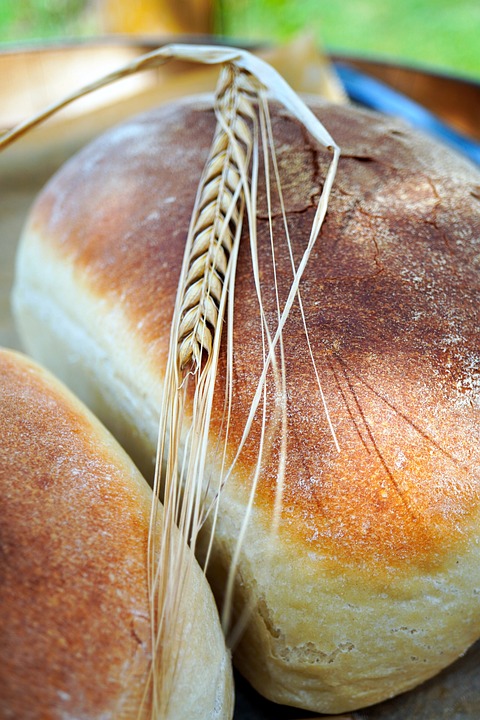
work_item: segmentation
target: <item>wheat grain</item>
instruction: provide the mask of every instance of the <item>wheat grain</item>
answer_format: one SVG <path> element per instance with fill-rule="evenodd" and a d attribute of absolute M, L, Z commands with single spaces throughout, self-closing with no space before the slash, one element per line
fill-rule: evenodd
<path fill-rule="evenodd" d="M 221 72 L 216 97 L 217 127 L 204 172 L 200 182 L 198 198 L 191 225 L 190 253 L 183 297 L 180 312 L 180 323 L 178 331 L 178 347 L 180 370 L 199 368 L 203 358 L 211 354 L 214 335 L 218 326 L 219 312 L 226 274 L 236 235 L 244 214 L 244 195 L 242 191 L 241 167 L 247 169 L 252 149 L 253 137 L 250 125 L 254 118 L 252 79 L 229 63 Z"/>

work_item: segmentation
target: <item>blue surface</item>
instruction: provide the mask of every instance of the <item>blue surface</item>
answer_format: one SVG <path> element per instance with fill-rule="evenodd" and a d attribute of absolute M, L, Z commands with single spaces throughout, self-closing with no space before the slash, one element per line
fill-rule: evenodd
<path fill-rule="evenodd" d="M 378 80 L 359 71 L 348 65 L 336 62 L 335 67 L 338 74 L 350 99 L 355 102 L 372 109 L 402 118 L 413 126 L 426 132 L 449 145 L 472 160 L 475 164 L 480 165 L 480 144 L 461 134 L 448 125 L 424 107 Z"/>

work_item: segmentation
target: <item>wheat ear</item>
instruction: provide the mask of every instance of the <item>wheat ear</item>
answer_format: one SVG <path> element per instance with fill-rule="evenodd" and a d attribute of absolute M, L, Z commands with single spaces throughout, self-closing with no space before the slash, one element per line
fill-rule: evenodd
<path fill-rule="evenodd" d="M 216 108 L 218 123 L 208 160 L 199 187 L 199 192 L 187 246 L 189 250 L 187 275 L 184 280 L 184 291 L 180 312 L 180 323 L 178 331 L 178 352 L 180 369 L 199 368 L 203 359 L 211 355 L 228 265 L 238 228 L 242 223 L 244 208 L 241 173 L 248 165 L 253 140 L 250 126 L 254 117 L 251 94 L 245 74 L 228 64 L 222 71 L 217 89 Z"/>
<path fill-rule="evenodd" d="M 160 467 L 166 467 L 163 494 L 165 513 L 164 531 L 158 548 L 153 535 L 150 546 L 151 596 L 157 622 L 152 623 L 152 643 L 162 648 L 161 661 L 170 669 L 177 667 L 178 651 L 169 628 L 183 624 L 178 615 L 183 589 L 188 582 L 190 565 L 184 561 L 185 546 L 172 546 L 168 541 L 174 527 L 178 527 L 193 550 L 200 529 L 205 519 L 208 485 L 205 481 L 205 466 L 209 442 L 210 415 L 213 403 L 222 331 L 228 305 L 229 289 L 233 281 L 245 209 L 245 189 L 248 193 L 249 167 L 254 141 L 255 111 L 252 103 L 259 85 L 248 73 L 228 63 L 221 71 L 216 93 L 215 106 L 217 126 L 203 174 L 200 181 L 187 239 L 171 334 L 170 355 L 165 379 L 164 402 L 161 414 L 155 492 L 160 492 Z M 155 667 L 158 657 L 154 659 L 152 678 L 153 706 L 161 718 L 167 711 L 165 704 L 171 691 L 174 674 Z M 185 397 L 193 384 L 193 411 L 190 421 L 185 416 Z M 186 569 L 182 578 L 177 571 L 175 582 L 164 582 L 173 567 Z M 190 425 L 186 437 L 181 438 L 184 424 Z M 218 498 L 219 490 L 217 486 L 213 492 Z M 180 453 L 185 461 L 179 464 Z M 152 528 L 157 524 L 152 516 Z"/>

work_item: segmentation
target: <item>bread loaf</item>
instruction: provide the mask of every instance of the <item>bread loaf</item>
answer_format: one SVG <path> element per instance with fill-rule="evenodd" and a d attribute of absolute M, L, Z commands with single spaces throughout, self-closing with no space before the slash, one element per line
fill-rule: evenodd
<path fill-rule="evenodd" d="M 127 720 L 150 717 L 147 685 L 151 658 L 151 637 L 147 582 L 147 540 L 152 491 L 120 447 L 94 417 L 58 381 L 23 356 L 0 349 L 0 489 L 2 517 L 0 525 L 1 568 L 0 599 L 0 717 L 30 720 L 69 718 Z M 175 631 L 178 648 L 178 668 L 166 718 L 174 720 L 232 717 L 232 682 L 231 669 L 213 598 L 200 568 L 195 564 L 185 595 L 190 621 Z"/>
<path fill-rule="evenodd" d="M 365 706 L 413 687 L 451 663 L 480 635 L 480 174 L 468 162 L 396 122 L 353 108 L 330 107 L 317 102 L 312 106 L 343 151 L 325 223 L 303 278 L 301 292 L 312 348 L 339 448 L 335 448 L 309 358 L 301 316 L 295 307 L 284 332 L 288 412 L 285 483 L 278 537 L 271 533 L 280 447 L 275 437 L 264 463 L 236 578 L 235 612 L 250 608 L 249 620 L 236 650 L 236 664 L 259 691 L 275 701 L 323 712 L 341 712 Z M 100 138 L 66 165 L 41 193 L 26 227 L 19 254 L 14 300 L 17 321 L 26 347 L 73 386 L 107 424 L 143 468 L 152 467 L 172 311 L 191 209 L 215 124 L 210 101 L 187 100 L 138 117 Z M 304 251 L 328 158 L 284 111 L 276 109 L 272 120 L 295 259 Z M 230 437 L 234 453 L 262 367 L 262 342 L 245 230 L 237 275 L 234 330 L 235 368 Z M 209 575 L 220 602 L 247 500 L 259 431 L 257 424 L 224 490 Z M 267 313 L 275 312 L 265 191 L 260 183 L 257 218 L 261 276 Z M 281 231 L 281 207 L 275 198 L 272 210 L 279 295 L 284 302 L 291 279 L 290 260 Z M 219 401 L 212 420 L 214 432 L 221 430 L 223 404 Z M 218 397 L 223 398 L 221 370 Z"/>

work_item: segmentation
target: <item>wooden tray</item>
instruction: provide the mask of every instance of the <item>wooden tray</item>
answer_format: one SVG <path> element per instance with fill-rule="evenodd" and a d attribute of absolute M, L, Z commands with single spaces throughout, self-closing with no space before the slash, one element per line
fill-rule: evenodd
<path fill-rule="evenodd" d="M 214 88 L 216 72 L 169 65 L 160 71 L 146 75 L 65 112 L 0 154 L 0 345 L 18 348 L 19 344 L 11 316 L 9 302 L 17 243 L 23 222 L 35 195 L 55 170 L 80 147 L 103 130 L 127 116 L 189 91 L 202 91 Z M 0 53 L 0 94 L 2 101 L 0 112 L 0 127 L 6 127 L 62 96 L 64 92 L 95 78 L 153 47 L 152 41 L 111 41 Z M 466 655 L 438 676 L 415 690 L 374 707 L 345 716 L 357 720 L 478 720 L 480 716 L 480 643 L 477 643 Z M 422 103 L 464 132 L 480 139 L 480 87 L 477 83 L 380 62 L 349 58 L 349 62 L 383 80 Z M 296 709 L 277 706 L 264 700 L 238 678 L 235 720 L 296 720 L 319 717 Z"/>

